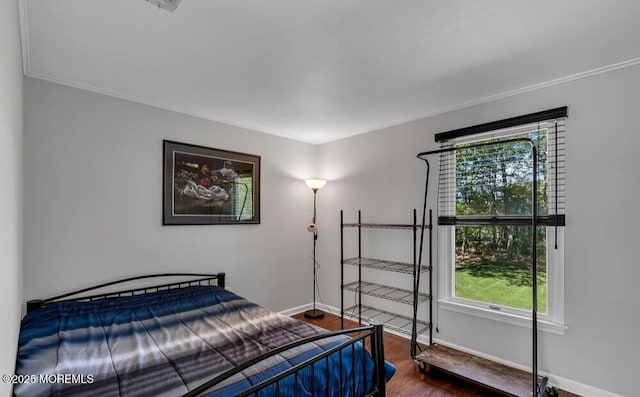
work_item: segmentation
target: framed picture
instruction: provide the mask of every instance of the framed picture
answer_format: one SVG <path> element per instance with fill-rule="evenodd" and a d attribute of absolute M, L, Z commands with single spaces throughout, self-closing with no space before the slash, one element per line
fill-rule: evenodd
<path fill-rule="evenodd" d="M 164 140 L 163 225 L 248 224 L 260 224 L 260 156 Z"/>

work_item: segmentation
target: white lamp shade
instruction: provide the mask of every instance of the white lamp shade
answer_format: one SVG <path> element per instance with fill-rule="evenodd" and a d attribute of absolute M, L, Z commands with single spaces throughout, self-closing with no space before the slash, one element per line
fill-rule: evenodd
<path fill-rule="evenodd" d="M 308 187 L 315 191 L 316 191 L 320 189 L 326 184 L 326 180 L 322 179 L 306 179 L 305 181 Z"/>

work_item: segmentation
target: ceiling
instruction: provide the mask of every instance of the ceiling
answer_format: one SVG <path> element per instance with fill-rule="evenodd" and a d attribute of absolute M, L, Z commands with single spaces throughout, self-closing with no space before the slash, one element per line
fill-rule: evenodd
<path fill-rule="evenodd" d="M 539 0 L 533 1 L 485 0 L 184 0 L 173 14 L 140 0 L 20 0 L 25 74 L 234 125 L 314 143 L 320 143 L 397 124 L 532 89 L 612 69 L 640 64 L 640 0 Z"/>

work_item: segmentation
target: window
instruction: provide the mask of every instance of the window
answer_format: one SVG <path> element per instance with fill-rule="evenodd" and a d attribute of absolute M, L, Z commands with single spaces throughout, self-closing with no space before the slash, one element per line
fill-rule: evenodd
<path fill-rule="evenodd" d="M 451 147 L 456 149 L 441 155 L 440 162 L 438 211 L 440 261 L 443 265 L 440 272 L 440 302 L 442 307 L 514 323 L 530 324 L 532 304 L 532 253 L 536 251 L 538 297 L 537 306 L 538 318 L 547 325 L 540 328 L 562 333 L 563 309 L 564 176 L 564 117 L 496 129 L 487 127 L 482 132 L 468 133 L 441 141 L 443 148 Z M 532 249 L 533 156 L 532 144 L 537 148 L 537 209 L 536 248 Z"/>
<path fill-rule="evenodd" d="M 252 189 L 253 183 L 253 178 L 251 174 L 246 175 L 239 175 L 234 188 L 235 190 L 233 196 L 234 213 L 238 218 L 238 220 L 251 220 L 253 217 L 253 193 Z"/>

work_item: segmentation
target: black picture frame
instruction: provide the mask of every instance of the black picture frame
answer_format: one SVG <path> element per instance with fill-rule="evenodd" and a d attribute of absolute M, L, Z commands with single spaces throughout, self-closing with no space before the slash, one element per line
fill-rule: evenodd
<path fill-rule="evenodd" d="M 163 140 L 163 225 L 207 225 L 230 224 L 260 224 L 260 156 L 166 140 Z"/>

